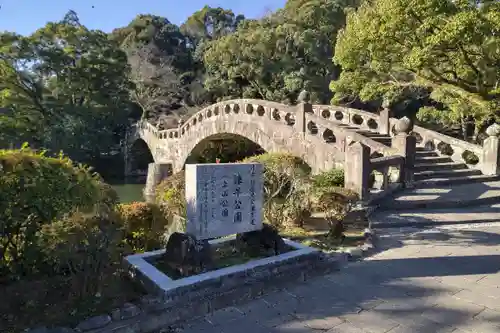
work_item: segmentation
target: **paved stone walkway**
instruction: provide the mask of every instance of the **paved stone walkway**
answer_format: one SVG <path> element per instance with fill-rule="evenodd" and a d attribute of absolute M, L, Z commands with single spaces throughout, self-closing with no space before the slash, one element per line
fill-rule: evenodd
<path fill-rule="evenodd" d="M 394 203 L 403 203 L 423 201 L 462 201 L 466 200 L 491 198 L 500 196 L 500 181 L 491 181 L 489 182 L 482 182 L 466 184 L 458 184 L 451 186 L 437 186 L 430 188 L 417 188 L 409 190 L 406 190 L 395 196 Z"/>
<path fill-rule="evenodd" d="M 409 226 L 440 225 L 454 225 L 459 228 L 466 228 L 467 225 L 479 223 L 496 223 L 500 225 L 500 203 L 460 209 L 454 208 L 430 209 L 411 209 L 392 212 L 375 212 L 370 218 L 372 224 L 375 228 L 400 226 L 405 225 Z"/>
<path fill-rule="evenodd" d="M 481 333 L 500 332 L 500 225 L 470 229 L 430 231 L 411 235 L 410 230 L 387 230 L 380 240 L 381 252 L 363 261 L 352 263 L 337 273 L 315 279 L 303 284 L 298 284 L 284 291 L 273 293 L 244 305 L 221 310 L 203 319 L 199 319 L 184 327 L 183 333 L 279 333 L 325 332 L 332 333 L 417 333 L 474 332 Z"/>

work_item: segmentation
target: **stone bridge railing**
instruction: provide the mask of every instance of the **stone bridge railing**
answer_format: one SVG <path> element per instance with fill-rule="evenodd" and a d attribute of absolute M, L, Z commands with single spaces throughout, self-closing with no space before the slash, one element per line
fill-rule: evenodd
<path fill-rule="evenodd" d="M 474 144 L 418 126 L 413 126 L 411 134 L 416 137 L 416 147 L 424 147 L 430 150 L 437 150 L 442 154 L 448 156 L 456 162 L 463 163 L 480 170 L 487 174 L 494 174 L 499 172 L 492 172 L 491 168 L 485 160 L 488 154 L 484 146 Z M 353 125 L 365 130 L 387 134 L 393 136 L 395 135 L 394 129 L 399 119 L 389 117 L 389 110 L 385 109 L 378 114 L 355 109 L 337 106 L 325 105 L 313 105 L 314 113 L 320 117 L 329 120 L 333 120 L 348 125 Z M 492 132 L 495 127 L 499 125 L 493 125 Z"/>
<path fill-rule="evenodd" d="M 154 155 L 157 148 L 166 145 L 175 146 L 179 150 L 186 150 L 185 141 L 198 135 L 199 125 L 206 121 L 225 118 L 244 116 L 245 121 L 271 125 L 265 128 L 276 128 L 270 135 L 274 139 L 283 139 L 283 133 L 292 134 L 300 140 L 315 140 L 322 145 L 317 149 L 328 149 L 337 161 L 344 166 L 346 174 L 346 186 L 354 189 L 364 197 L 370 192 L 382 195 L 397 186 L 402 186 L 412 181 L 413 167 L 416 146 L 425 147 L 431 150 L 435 149 L 457 161 L 472 165 L 489 175 L 498 173 L 498 134 L 492 135 L 490 140 L 486 140 L 484 147 L 472 144 L 417 126 L 412 126 L 408 118 L 401 120 L 389 117 L 388 109 L 376 114 L 344 107 L 325 105 L 312 105 L 306 102 L 293 106 L 267 101 L 248 99 L 239 99 L 220 102 L 200 110 L 177 128 L 160 130 L 146 121 L 139 122 L 136 126 L 136 133 L 133 137 L 140 137 L 147 143 Z M 359 129 L 388 135 L 392 137 L 390 146 L 383 144 L 359 133 Z M 378 175 L 373 179 L 373 174 Z"/>
<path fill-rule="evenodd" d="M 224 116 L 235 116 L 242 114 L 254 117 L 257 122 L 270 122 L 277 126 L 288 127 L 295 130 L 296 134 L 304 134 L 316 137 L 343 153 L 346 147 L 353 141 L 360 142 L 368 146 L 372 153 L 376 152 L 385 156 L 396 153 L 392 148 L 358 133 L 354 130 L 341 127 L 337 120 L 333 121 L 318 114 L 313 110 L 317 107 L 307 103 L 303 103 L 296 106 L 291 106 L 267 101 L 247 99 L 238 100 L 230 100 L 214 104 L 201 110 L 189 118 L 178 128 L 159 130 L 151 124 L 145 121 L 139 122 L 137 126 L 141 137 L 149 144 L 157 144 L 163 142 L 178 142 L 190 133 L 191 129 L 206 119 Z M 367 112 L 362 117 L 368 117 L 366 123 L 374 125 L 373 130 L 377 129 L 376 123 L 377 119 Z M 280 137 L 280 132 L 274 132 L 273 137 Z M 346 119 L 351 119 L 347 115 Z"/>

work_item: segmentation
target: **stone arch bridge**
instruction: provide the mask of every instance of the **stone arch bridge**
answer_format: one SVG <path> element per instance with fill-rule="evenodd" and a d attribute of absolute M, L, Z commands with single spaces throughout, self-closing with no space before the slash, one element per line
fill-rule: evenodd
<path fill-rule="evenodd" d="M 127 140 L 127 148 L 137 140 L 143 140 L 151 151 L 154 161 L 149 167 L 145 194 L 151 193 L 158 182 L 171 173 L 182 170 L 190 154 L 203 139 L 232 135 L 238 135 L 246 138 L 261 146 L 266 152 L 287 152 L 302 158 L 315 173 L 342 166 L 346 172 L 346 186 L 354 189 L 363 195 L 386 193 L 392 188 L 411 182 L 434 181 L 438 175 L 418 171 L 415 165 L 415 158 L 419 151 L 435 152 L 440 158 L 428 160 L 440 164 L 447 158 L 453 167 L 446 170 L 456 171 L 452 178 L 474 176 L 497 175 L 499 162 L 498 124 L 491 126 L 487 131 L 490 136 L 482 146 L 469 143 L 414 125 L 406 118 L 398 120 L 390 117 L 387 108 L 377 114 L 350 108 L 327 105 L 313 105 L 305 101 L 293 106 L 268 101 L 249 99 L 238 99 L 216 103 L 199 111 L 177 128 L 161 130 L 144 120 L 135 124 Z M 369 177 L 374 173 L 378 175 L 375 181 Z"/>

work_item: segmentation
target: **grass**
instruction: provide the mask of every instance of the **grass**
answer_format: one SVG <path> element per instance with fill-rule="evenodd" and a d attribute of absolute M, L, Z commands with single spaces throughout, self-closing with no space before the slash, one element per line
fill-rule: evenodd
<path fill-rule="evenodd" d="M 109 313 L 114 309 L 120 307 L 127 302 L 134 302 L 145 294 L 126 278 L 123 271 L 115 269 L 104 275 L 102 283 L 104 287 L 98 294 L 78 298 L 70 276 L 43 277 L 35 280 L 23 280 L 11 283 L 6 286 L 1 286 L 2 301 L 0 303 L 0 333 L 17 333 L 29 328 L 34 328 L 43 326 L 50 327 L 54 326 L 61 327 L 74 327 L 83 320 L 89 317 Z"/>

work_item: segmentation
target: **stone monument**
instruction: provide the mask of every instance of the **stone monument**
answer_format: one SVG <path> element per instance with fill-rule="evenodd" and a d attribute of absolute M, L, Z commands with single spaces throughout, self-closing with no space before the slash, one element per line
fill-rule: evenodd
<path fill-rule="evenodd" d="M 272 227 L 262 223 L 263 201 L 263 165 L 258 163 L 230 163 L 226 164 L 215 163 L 211 164 L 187 164 L 185 171 L 185 187 L 187 207 L 186 233 L 174 233 L 168 238 L 164 259 L 170 266 L 175 268 L 182 277 L 212 269 L 213 263 L 211 256 L 211 247 L 208 240 L 236 234 L 236 244 L 239 249 L 247 253 L 257 250 L 266 249 L 271 250 L 273 255 L 278 254 L 284 249 L 284 243 L 276 230 Z"/>
<path fill-rule="evenodd" d="M 187 233 L 192 235 L 199 240 L 209 239 L 258 230 L 262 230 L 263 178 L 263 165 L 258 163 L 237 163 L 217 164 L 188 164 L 185 171 L 187 211 Z"/>

